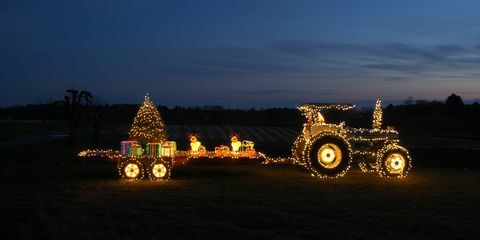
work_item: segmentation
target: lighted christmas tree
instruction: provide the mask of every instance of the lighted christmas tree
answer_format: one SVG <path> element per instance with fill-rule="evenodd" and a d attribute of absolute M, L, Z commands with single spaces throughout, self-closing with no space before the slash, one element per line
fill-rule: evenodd
<path fill-rule="evenodd" d="M 375 106 L 375 108 L 373 114 L 373 129 L 381 129 L 382 123 L 382 114 L 383 116 L 381 105 L 381 100 L 379 99 L 377 99 Z"/>
<path fill-rule="evenodd" d="M 144 102 L 140 108 L 134 120 L 129 133 L 130 138 L 134 139 L 143 144 L 151 142 L 156 142 L 161 143 L 167 139 L 165 126 L 163 122 L 160 114 L 155 106 L 147 94 Z"/>

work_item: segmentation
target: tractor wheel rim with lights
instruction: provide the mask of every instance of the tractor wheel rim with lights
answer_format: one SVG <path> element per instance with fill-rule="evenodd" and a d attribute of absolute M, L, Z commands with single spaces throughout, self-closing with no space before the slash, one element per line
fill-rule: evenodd
<path fill-rule="evenodd" d="M 153 175 L 157 178 L 161 178 L 165 177 L 166 173 L 167 173 L 167 169 L 164 164 L 160 163 L 154 165 L 152 171 Z"/>
<path fill-rule="evenodd" d="M 343 156 L 340 147 L 337 145 L 332 143 L 328 143 L 321 146 L 317 153 L 317 160 L 320 165 L 326 168 L 331 169 L 337 167 L 342 161 Z"/>
<path fill-rule="evenodd" d="M 125 174 L 128 178 L 137 178 L 139 176 L 140 172 L 140 168 L 137 164 L 133 163 L 128 163 L 124 170 Z"/>
<path fill-rule="evenodd" d="M 404 171 L 406 167 L 406 161 L 404 157 L 400 154 L 396 153 L 392 153 L 387 156 L 385 163 L 388 173 L 393 174 L 402 174 Z"/>

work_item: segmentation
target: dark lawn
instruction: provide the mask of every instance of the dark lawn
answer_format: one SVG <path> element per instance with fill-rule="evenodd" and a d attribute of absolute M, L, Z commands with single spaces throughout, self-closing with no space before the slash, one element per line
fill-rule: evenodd
<path fill-rule="evenodd" d="M 39 135 L 46 136 L 52 133 L 56 133 L 60 132 L 63 133 L 68 130 L 68 124 L 63 122 L 51 121 L 46 121 L 34 120 L 30 121 L 26 120 L 25 121 L 17 120 L 0 120 L 0 141 L 10 140 L 16 138 L 20 136 L 31 135 Z"/>
<path fill-rule="evenodd" d="M 227 239 L 320 239 L 330 237 L 350 239 L 354 238 L 395 239 L 475 239 L 480 233 L 480 194 L 479 190 L 480 170 L 415 168 L 407 179 L 383 179 L 374 174 L 365 174 L 355 169 L 342 179 L 316 179 L 290 166 L 186 166 L 175 169 L 173 179 L 163 182 L 142 181 L 130 182 L 118 179 L 114 163 L 96 163 L 70 159 L 64 161 L 47 154 L 45 158 L 40 157 L 27 163 L 12 163 L 3 165 L 1 169 L 1 195 L 2 213 L 0 219 L 2 235 L 15 238 L 86 239 L 142 238 L 147 239 L 210 239 L 214 238 Z"/>

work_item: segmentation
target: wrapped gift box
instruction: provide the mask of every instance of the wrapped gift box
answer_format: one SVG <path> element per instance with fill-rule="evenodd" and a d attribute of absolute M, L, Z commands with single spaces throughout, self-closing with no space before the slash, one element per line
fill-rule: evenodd
<path fill-rule="evenodd" d="M 146 154 L 149 156 L 156 157 L 160 157 L 161 155 L 162 148 L 162 144 L 161 143 L 157 143 L 153 142 L 154 143 L 147 143 L 146 148 Z"/>
<path fill-rule="evenodd" d="M 176 148 L 176 142 L 172 141 L 165 141 L 161 146 L 162 151 L 161 155 L 164 157 L 174 157 L 177 149 Z"/>
<path fill-rule="evenodd" d="M 131 154 L 129 155 L 134 156 L 141 156 L 143 154 L 143 150 L 140 144 L 136 143 L 137 144 L 132 144 L 131 147 Z"/>
<path fill-rule="evenodd" d="M 121 144 L 121 154 L 124 155 L 128 156 L 132 155 L 132 146 L 137 145 L 139 144 L 135 141 L 128 140 L 130 141 L 122 141 Z"/>

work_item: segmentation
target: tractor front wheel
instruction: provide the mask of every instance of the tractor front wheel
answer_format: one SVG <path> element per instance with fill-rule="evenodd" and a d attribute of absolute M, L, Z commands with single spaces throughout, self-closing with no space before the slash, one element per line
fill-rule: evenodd
<path fill-rule="evenodd" d="M 378 155 L 377 162 L 378 169 L 380 176 L 385 177 L 396 177 L 401 178 L 406 176 L 411 167 L 411 158 L 408 152 L 404 147 L 396 146 L 388 146 L 380 151 Z"/>

